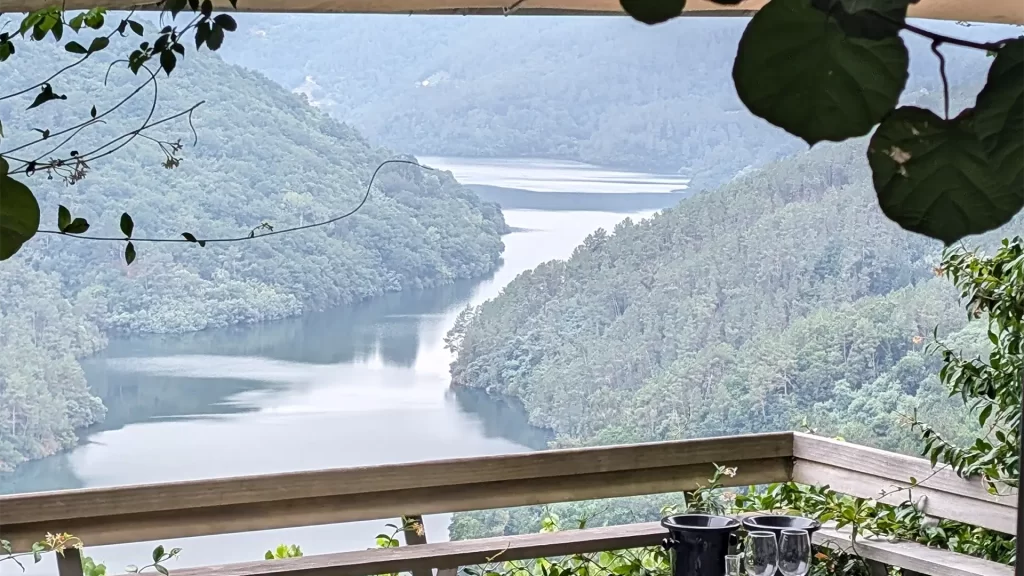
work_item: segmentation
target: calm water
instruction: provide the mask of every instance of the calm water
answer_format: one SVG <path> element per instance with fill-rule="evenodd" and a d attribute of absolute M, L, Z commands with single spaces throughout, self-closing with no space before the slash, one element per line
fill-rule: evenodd
<path fill-rule="evenodd" d="M 27 464 L 2 481 L 5 493 L 119 485 L 519 452 L 544 447 L 548 434 L 529 426 L 519 408 L 472 393 L 454 393 L 448 388 L 450 355 L 443 347 L 443 337 L 462 308 L 492 298 L 516 275 L 546 260 L 568 257 L 587 234 L 599 227 L 609 229 L 626 215 L 605 212 L 506 210 L 507 223 L 520 230 L 505 237 L 504 266 L 491 278 L 432 290 L 389 295 L 360 305 L 335 309 L 277 322 L 180 335 L 113 338 L 107 351 L 85 362 L 88 381 L 110 409 L 105 423 L 87 432 L 84 444 L 67 453 Z M 166 541 L 162 544 L 184 548 L 178 567 L 259 559 L 265 550 L 282 543 L 299 543 L 307 554 L 367 548 L 388 520 Z M 115 570 L 147 558 L 155 542 L 91 548 L 88 553 Z M 446 539 L 450 515 L 435 515 L 425 519 L 431 541 Z M 54 573 L 49 561 L 30 569 L 29 573 Z M 649 213 L 630 214 L 637 219 Z"/>

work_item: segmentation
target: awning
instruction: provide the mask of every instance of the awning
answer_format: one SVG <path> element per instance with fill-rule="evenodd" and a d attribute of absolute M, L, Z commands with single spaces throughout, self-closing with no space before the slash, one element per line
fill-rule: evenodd
<path fill-rule="evenodd" d="M 508 14 L 622 14 L 618 0 L 238 0 L 237 11 L 258 12 L 322 13 L 377 13 Z M 1009 23 L 1024 24 L 1024 0 L 921 0 L 909 8 L 912 17 L 960 21 Z M 706 0 L 688 0 L 685 15 L 749 15 L 765 4 L 768 0 L 747 0 L 735 6 L 722 6 Z M 64 4 L 67 9 L 92 8 L 100 4 L 109 9 L 127 9 L 131 8 L 154 9 L 159 7 L 161 1 L 117 0 L 67 0 Z M 53 6 L 53 0 L 0 0 L 0 8 L 4 12 L 23 12 Z M 228 0 L 213 0 L 216 10 L 231 9 Z"/>

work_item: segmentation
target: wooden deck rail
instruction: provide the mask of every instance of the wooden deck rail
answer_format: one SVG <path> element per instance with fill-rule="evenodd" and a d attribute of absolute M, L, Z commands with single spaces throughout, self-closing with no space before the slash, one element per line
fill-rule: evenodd
<path fill-rule="evenodd" d="M 979 483 L 962 480 L 947 470 L 933 471 L 927 461 L 798 433 L 776 433 L 623 446 L 549 451 L 513 455 L 107 488 L 0 496 L 0 537 L 11 541 L 16 550 L 25 550 L 46 532 L 71 532 L 90 545 L 110 544 L 452 512 L 692 490 L 710 476 L 712 463 L 737 467 L 738 475 L 724 478 L 727 487 L 794 481 L 813 485 L 829 484 L 839 492 L 875 498 L 884 490 L 908 485 L 912 476 L 920 482 L 914 493 L 926 496 L 925 513 L 1009 533 L 1015 532 L 1015 496 L 992 497 Z M 641 546 L 660 541 L 662 530 L 656 523 L 576 531 L 322 555 L 287 561 L 258 562 L 173 572 L 177 575 L 360 575 L 455 567 L 481 561 L 498 548 L 506 551 L 506 558 L 527 558 Z M 1011 573 L 1007 567 L 907 543 L 881 545 L 861 542 L 862 555 L 925 574 L 940 576 L 998 576 Z M 822 531 L 833 540 L 843 538 L 840 532 Z"/>

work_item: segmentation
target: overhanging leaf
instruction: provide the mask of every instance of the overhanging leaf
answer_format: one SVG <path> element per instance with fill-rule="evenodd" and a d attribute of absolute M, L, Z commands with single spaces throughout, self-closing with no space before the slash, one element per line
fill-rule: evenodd
<path fill-rule="evenodd" d="M 77 54 L 85 54 L 89 51 L 79 43 L 75 41 L 72 41 L 65 45 L 65 50 L 70 53 Z"/>
<path fill-rule="evenodd" d="M 681 15 L 685 5 L 686 0 L 620 0 L 620 4 L 624 11 L 637 20 L 649 25 L 661 23 Z"/>
<path fill-rule="evenodd" d="M 31 109 L 39 106 L 49 101 L 60 99 L 61 100 L 66 100 L 67 96 L 62 94 L 60 95 L 54 93 L 52 87 L 48 84 L 44 84 L 41 88 L 40 92 L 36 97 L 31 105 L 26 109 Z"/>
<path fill-rule="evenodd" d="M 219 49 L 222 44 L 224 37 L 224 30 L 217 25 L 215 23 L 206 38 L 206 44 L 211 51 L 215 51 Z"/>
<path fill-rule="evenodd" d="M 999 177 L 1010 187 L 1017 190 L 1024 189 L 1024 36 L 1005 44 L 998 52 L 990 68 L 986 84 L 977 97 L 974 118 L 974 128 Z"/>
<path fill-rule="evenodd" d="M 879 40 L 848 37 L 834 19 L 811 6 L 811 0 L 773 0 L 753 17 L 742 36 L 734 65 L 733 76 L 739 96 L 751 112 L 812 144 L 822 141 L 838 141 L 865 135 L 896 106 L 908 78 L 909 55 L 901 38 L 895 36 Z"/>
<path fill-rule="evenodd" d="M 6 260 L 18 251 L 24 243 L 38 232 L 40 217 L 38 202 L 27 186 L 8 176 L 9 166 L 6 160 L 0 157 L 0 260 Z"/>
<path fill-rule="evenodd" d="M 969 235 L 988 231 L 1008 222 L 1024 203 L 1024 191 L 1006 186 L 995 177 L 980 140 L 974 132 L 972 111 L 968 110 L 954 120 L 945 120 L 929 110 L 913 107 L 901 107 L 889 116 L 879 127 L 869 145 L 868 160 L 872 170 L 874 186 L 883 212 L 903 228 L 935 238 L 949 244 Z"/>

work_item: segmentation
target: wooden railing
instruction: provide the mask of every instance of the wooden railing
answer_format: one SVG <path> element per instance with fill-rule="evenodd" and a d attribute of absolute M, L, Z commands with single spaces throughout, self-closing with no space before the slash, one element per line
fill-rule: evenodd
<path fill-rule="evenodd" d="M 1015 496 L 991 496 L 979 482 L 963 480 L 948 470 L 935 471 L 923 460 L 798 433 L 780 433 L 624 446 L 538 452 L 514 455 L 107 488 L 75 490 L 0 497 L 0 538 L 11 541 L 15 550 L 26 550 L 46 532 L 71 532 L 90 546 L 431 514 L 693 490 L 708 478 L 713 463 L 738 468 L 737 476 L 723 478 L 725 487 L 792 481 L 813 485 L 827 484 L 839 492 L 874 498 L 884 490 L 907 485 L 911 476 L 918 479 L 926 513 L 1010 534 L 1015 532 Z M 349 552 L 173 571 L 175 575 L 366 575 L 407 571 L 428 575 L 430 569 L 449 569 L 480 563 L 502 551 L 502 559 L 512 560 L 648 546 L 660 542 L 664 529 L 654 523 Z M 859 539 L 854 548 L 866 559 L 936 576 L 1008 576 L 1012 571 L 1005 566 L 906 542 L 896 543 Z M 849 535 L 827 527 L 815 536 L 818 543 L 835 542 L 851 546 Z M 62 562 L 61 575 L 74 574 L 74 563 Z"/>

